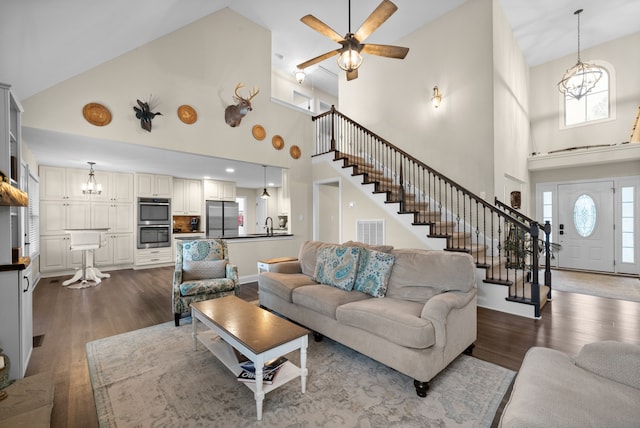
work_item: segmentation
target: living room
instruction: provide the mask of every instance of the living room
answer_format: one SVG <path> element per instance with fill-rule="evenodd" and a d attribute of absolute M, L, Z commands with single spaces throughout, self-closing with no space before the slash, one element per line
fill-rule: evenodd
<path fill-rule="evenodd" d="M 480 0 L 467 2 L 435 22 L 394 43 L 411 47 L 411 53 L 403 63 L 369 56 L 358 80 L 349 82 L 339 77 L 340 110 L 419 158 L 435 160 L 433 166 L 478 194 L 495 195 L 504 201 L 515 185 L 523 194 L 523 212 L 539 215 L 536 185 L 549 182 L 583 181 L 591 179 L 636 177 L 640 158 L 636 149 L 627 157 L 626 147 L 612 147 L 606 162 L 593 166 L 590 160 L 569 168 L 565 163 L 550 169 L 544 165 L 534 172 L 528 167 L 531 152 L 543 154 L 572 147 L 627 142 L 640 97 L 638 82 L 629 74 L 639 66 L 637 57 L 629 54 L 638 43 L 639 32 L 583 51 L 584 57 L 606 60 L 616 66 L 618 104 L 615 120 L 587 127 L 558 131 L 557 80 L 575 59 L 575 52 L 555 61 L 529 68 L 524 61 L 498 2 Z M 315 208 L 312 193 L 313 182 L 326 179 L 324 171 L 314 167 L 310 157 L 314 152 L 314 130 L 309 115 L 272 101 L 271 32 L 227 8 L 22 100 L 24 128 L 138 145 L 277 166 L 290 171 L 291 195 L 291 228 L 295 238 L 279 245 L 276 256 L 296 255 L 302 242 L 314 237 Z M 198 107 L 199 125 L 187 127 L 172 114 L 156 118 L 151 134 L 139 128 L 132 107 L 137 99 L 151 94 L 159 101 L 158 110 L 169 112 L 186 102 Z M 253 109 L 238 127 L 232 129 L 223 120 L 225 104 L 231 102 L 235 85 L 241 81 L 262 90 L 252 101 Z M 302 149 L 303 156 L 297 159 L 258 142 L 250 132 L 257 123 Z M 82 118 L 82 106 L 90 102 L 102 102 L 110 107 L 114 121 L 107 127 L 95 127 Z M 243 272 L 255 273 L 255 261 L 275 255 L 272 247 L 266 245 L 236 252 L 233 257 Z M 48 163 L 29 151 L 30 130 L 24 130 L 25 156 L 31 170 Z M 432 109 L 430 101 L 433 84 L 440 87 L 444 96 L 439 110 Z M 342 222 L 340 240 L 357 239 L 353 222 Z M 362 204 L 356 203 L 349 216 L 377 219 L 382 214 L 365 212 Z M 391 234 L 387 238 L 388 243 L 403 248 L 407 241 Z M 467 28 L 466 37 L 455 30 L 463 26 Z M 345 198 L 339 204 L 346 207 L 352 200 Z M 389 83 L 388 75 L 403 76 Z M 83 165 L 90 159 L 82 159 L 72 160 Z"/>

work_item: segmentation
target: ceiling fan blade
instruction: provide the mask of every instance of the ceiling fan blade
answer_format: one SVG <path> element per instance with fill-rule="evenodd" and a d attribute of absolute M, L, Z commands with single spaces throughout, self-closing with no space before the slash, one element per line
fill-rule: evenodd
<path fill-rule="evenodd" d="M 387 57 L 400 59 L 404 59 L 408 52 L 409 52 L 409 48 L 403 47 L 386 45 L 370 44 L 364 44 L 361 52 L 369 54 Z"/>
<path fill-rule="evenodd" d="M 356 68 L 355 70 L 349 71 L 346 72 L 347 81 L 353 80 L 357 78 L 358 76 L 358 71 Z"/>
<path fill-rule="evenodd" d="M 355 34 L 355 38 L 361 43 L 372 33 L 379 27 L 398 9 L 395 4 L 388 0 L 383 0 L 380 4 L 370 15 L 364 22 Z"/>
<path fill-rule="evenodd" d="M 306 68 L 312 65 L 322 61 L 340 53 L 341 49 L 338 49 L 334 50 L 318 56 L 314 58 L 302 63 L 298 65 L 297 64 L 297 68 L 302 69 Z"/>
<path fill-rule="evenodd" d="M 323 22 L 318 19 L 312 15 L 308 14 L 301 18 L 301 21 L 313 29 L 322 34 L 339 43 L 345 39 L 331 28 Z"/>

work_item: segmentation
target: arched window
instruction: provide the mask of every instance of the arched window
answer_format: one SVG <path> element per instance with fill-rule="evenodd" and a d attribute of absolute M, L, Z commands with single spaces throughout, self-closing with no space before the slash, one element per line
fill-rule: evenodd
<path fill-rule="evenodd" d="M 590 63 L 596 65 L 602 72 L 602 76 L 593 89 L 579 100 L 573 98 L 568 96 L 561 96 L 563 105 L 563 119 L 561 123 L 562 128 L 577 126 L 598 121 L 608 120 L 613 118 L 613 108 L 614 102 L 612 66 L 608 64 L 605 66 L 602 61 L 590 61 Z"/>

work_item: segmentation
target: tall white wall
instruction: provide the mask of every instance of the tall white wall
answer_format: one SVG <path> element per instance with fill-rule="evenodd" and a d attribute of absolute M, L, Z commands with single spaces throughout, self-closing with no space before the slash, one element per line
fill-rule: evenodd
<path fill-rule="evenodd" d="M 366 55 L 357 80 L 347 82 L 342 72 L 340 78 L 340 111 L 387 140 L 477 194 L 484 192 L 490 197 L 494 191 L 493 51 L 492 18 L 492 0 L 469 0 L 456 9 L 395 43 L 411 48 L 404 61 Z M 443 95 L 441 107 L 436 110 L 431 105 L 432 89 L 437 84 Z"/>
<path fill-rule="evenodd" d="M 632 127 L 640 105 L 640 57 L 639 53 L 640 39 L 640 32 L 581 51 L 581 59 L 585 62 L 600 60 L 610 63 L 615 69 L 616 116 L 614 120 L 566 129 L 560 129 L 561 96 L 557 88 L 557 83 L 566 71 L 576 63 L 576 53 L 530 69 L 531 81 L 531 104 L 532 152 L 546 153 L 550 151 L 579 146 L 603 144 L 614 144 L 629 141 Z"/>
<path fill-rule="evenodd" d="M 499 4 L 499 0 L 494 0 L 493 13 L 493 30 L 494 92 L 493 96 L 494 106 L 493 126 L 494 130 L 494 193 L 502 202 L 509 203 L 510 191 L 521 191 L 523 204 L 522 209 L 523 213 L 529 213 L 528 200 L 529 178 L 527 166 L 527 160 L 530 144 L 529 105 L 529 68 L 522 52 L 518 46 L 510 26 Z"/>

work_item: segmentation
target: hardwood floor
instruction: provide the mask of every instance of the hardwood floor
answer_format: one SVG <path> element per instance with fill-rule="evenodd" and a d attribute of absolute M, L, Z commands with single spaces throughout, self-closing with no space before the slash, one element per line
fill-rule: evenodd
<path fill-rule="evenodd" d="M 26 375 L 31 375 L 43 372 L 51 372 L 55 380 L 55 393 L 51 427 L 98 427 L 97 418 L 86 358 L 85 346 L 87 342 L 173 320 L 171 297 L 172 266 L 152 269 L 111 271 L 111 277 L 96 287 L 78 290 L 68 289 L 60 285 L 67 277 L 41 279 L 34 293 L 34 336 L 44 335 L 41 346 L 35 348 Z M 478 309 L 478 337 L 474 351 L 476 357 L 515 370 L 519 368 L 525 353 L 532 346 L 546 346 L 576 355 L 582 345 L 592 341 L 610 339 L 640 344 L 640 303 L 621 301 L 571 293 L 554 292 L 554 300 L 544 306 L 541 320 L 532 320 L 481 308 Z M 258 287 L 253 283 L 241 286 L 241 297 L 247 300 L 256 300 Z"/>

